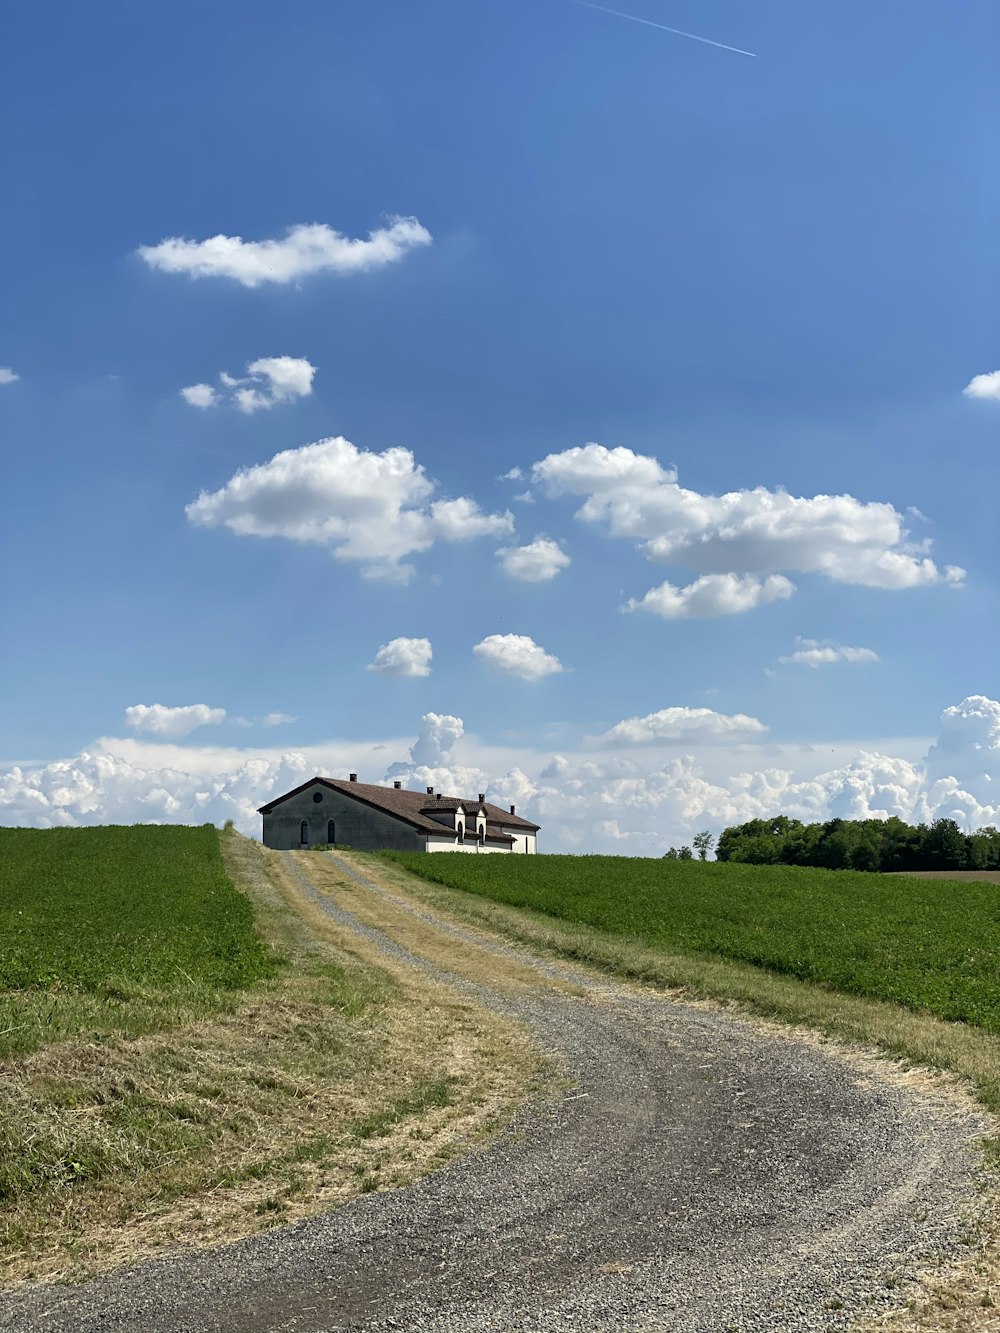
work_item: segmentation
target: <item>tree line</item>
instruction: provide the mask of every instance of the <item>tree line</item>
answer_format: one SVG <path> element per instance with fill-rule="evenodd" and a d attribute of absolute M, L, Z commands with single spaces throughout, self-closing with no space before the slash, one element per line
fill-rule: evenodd
<path fill-rule="evenodd" d="M 966 835 L 954 820 L 940 818 L 929 824 L 910 825 L 898 818 L 858 820 L 833 819 L 822 823 L 808 823 L 782 816 L 771 819 L 760 819 L 724 829 L 716 846 L 716 860 L 760 864 L 783 864 L 867 871 L 880 871 L 1000 869 L 1000 831 L 990 826 Z"/>

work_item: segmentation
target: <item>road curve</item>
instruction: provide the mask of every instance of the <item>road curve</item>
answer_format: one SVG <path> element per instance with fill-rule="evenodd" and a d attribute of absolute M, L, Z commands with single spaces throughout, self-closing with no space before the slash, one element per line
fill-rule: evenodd
<path fill-rule="evenodd" d="M 366 1195 L 345 1208 L 217 1249 L 136 1265 L 75 1286 L 23 1286 L 0 1297 L 0 1328 L 7 1333 L 132 1333 L 311 1333 L 400 1329 L 421 1333 L 619 1333 L 746 1333 L 840 1329 L 864 1310 L 891 1304 L 921 1259 L 958 1243 L 958 1209 L 973 1193 L 977 1160 L 972 1141 L 988 1128 L 982 1118 L 942 1096 L 910 1089 L 875 1066 L 707 1008 L 696 1008 L 549 962 L 446 920 L 336 860 L 355 882 L 356 916 L 310 885 L 308 857 L 287 856 L 286 863 L 307 896 L 396 961 L 428 969 L 487 1004 L 528 1024 L 541 1044 L 560 1058 L 572 1085 L 540 1104 L 530 1105 L 494 1142 L 407 1188 Z M 538 985 L 501 986 L 453 977 L 407 951 L 404 924 L 408 915 L 454 948 L 491 956 L 534 970 Z M 363 921 L 365 895 L 398 923 L 386 933 Z M 574 980 L 578 995 L 552 985 L 555 978 Z"/>

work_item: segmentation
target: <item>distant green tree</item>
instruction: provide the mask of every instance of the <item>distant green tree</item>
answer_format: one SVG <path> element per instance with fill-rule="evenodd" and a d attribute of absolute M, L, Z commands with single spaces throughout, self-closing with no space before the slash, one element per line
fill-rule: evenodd
<path fill-rule="evenodd" d="M 928 869 L 962 869 L 966 863 L 966 839 L 954 820 L 942 818 L 935 821 L 926 832 L 923 839 L 922 852 Z"/>
<path fill-rule="evenodd" d="M 859 871 L 872 872 L 879 870 L 879 851 L 870 841 L 861 841 L 852 847 L 849 856 L 850 868 Z"/>
<path fill-rule="evenodd" d="M 1000 831 L 992 827 L 986 827 L 971 835 L 967 840 L 967 858 L 969 869 L 995 869 L 1000 867 Z"/>
<path fill-rule="evenodd" d="M 703 861 L 707 860 L 708 853 L 711 849 L 714 842 L 714 838 L 709 830 L 705 830 L 695 835 L 693 839 L 693 846 L 699 857 Z"/>
<path fill-rule="evenodd" d="M 691 848 L 687 846 L 683 846 L 677 850 L 678 859 L 683 860 L 694 860 Z"/>
<path fill-rule="evenodd" d="M 671 846 L 666 853 L 664 853 L 663 859 L 671 859 L 675 860 L 679 859 L 679 855 L 678 851 L 675 847 Z"/>
<path fill-rule="evenodd" d="M 781 816 L 770 820 L 758 819 L 724 829 L 716 844 L 716 860 L 755 864 L 784 864 L 867 871 L 895 872 L 917 870 L 987 869 L 1000 867 L 1000 832 L 990 827 L 966 836 L 953 819 L 940 819 L 929 825 L 911 826 L 899 818 L 855 820 L 839 818 L 809 825 Z"/>

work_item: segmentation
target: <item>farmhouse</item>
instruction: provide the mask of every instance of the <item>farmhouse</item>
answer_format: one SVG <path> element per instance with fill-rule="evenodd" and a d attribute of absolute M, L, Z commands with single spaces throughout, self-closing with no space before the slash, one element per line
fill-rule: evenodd
<path fill-rule="evenodd" d="M 342 845 L 360 850 L 449 851 L 536 854 L 538 825 L 516 815 L 514 804 L 507 811 L 487 802 L 481 792 L 475 800 L 436 794 L 431 786 L 422 792 L 406 790 L 398 780 L 390 787 L 360 783 L 353 772 L 347 781 L 317 777 L 258 808 L 263 820 L 263 844 L 271 849 L 290 850 L 320 844 Z"/>

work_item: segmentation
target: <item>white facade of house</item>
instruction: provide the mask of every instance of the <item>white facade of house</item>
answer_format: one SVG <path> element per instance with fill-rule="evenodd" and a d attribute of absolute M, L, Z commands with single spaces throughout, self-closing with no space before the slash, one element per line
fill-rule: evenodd
<path fill-rule="evenodd" d="M 467 809 L 460 803 L 453 817 L 456 834 L 455 838 L 432 836 L 427 838 L 426 850 L 430 852 L 453 851 L 472 854 L 503 853 L 535 854 L 537 850 L 537 835 L 522 828 L 502 826 L 499 832 L 514 839 L 512 847 L 486 842 L 487 818 L 482 808 L 472 807 Z"/>

